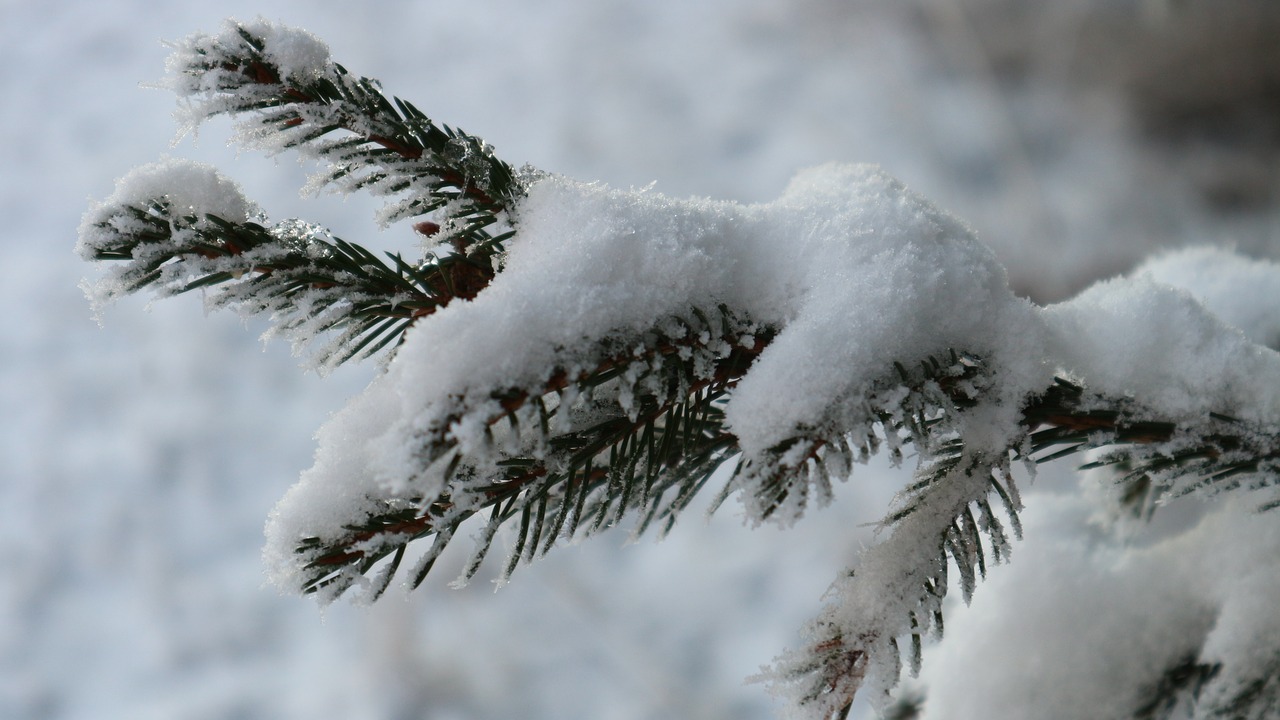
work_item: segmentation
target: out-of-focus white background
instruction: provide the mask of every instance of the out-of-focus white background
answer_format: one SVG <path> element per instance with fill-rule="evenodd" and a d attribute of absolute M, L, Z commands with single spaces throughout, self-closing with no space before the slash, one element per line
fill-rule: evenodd
<path fill-rule="evenodd" d="M 1280 256 L 1280 12 L 1264 0 L 1177 1 L 861 0 L 515 1 L 169 3 L 0 0 L 0 420 L 0 718 L 763 718 L 774 711 L 762 688 L 741 681 L 797 638 L 831 579 L 873 538 L 869 527 L 908 472 L 877 463 L 859 470 L 835 503 L 789 531 L 745 528 L 731 504 L 708 523 L 691 513 L 662 544 L 610 535 L 552 553 L 495 595 L 487 576 L 460 592 L 446 588 L 460 558 L 412 596 L 393 593 L 373 608 L 316 605 L 265 586 L 258 560 L 262 525 L 273 504 L 310 460 L 313 431 L 369 379 L 374 367 L 348 367 L 325 379 L 302 373 L 284 345 L 265 346 L 232 314 L 205 315 L 198 297 L 120 303 L 97 326 L 76 284 L 94 271 L 71 253 L 80 215 L 129 168 L 171 153 L 216 163 L 274 218 L 301 216 L 375 248 L 411 248 L 416 240 L 407 226 L 377 232 L 367 199 L 299 198 L 305 167 L 227 149 L 225 123 L 171 148 L 173 97 L 138 85 L 161 77 L 169 40 L 256 15 L 309 29 L 329 43 L 335 59 L 446 122 L 487 138 L 509 162 L 623 186 L 655 183 L 659 192 L 753 201 L 774 197 L 796 169 L 831 160 L 876 162 L 969 222 L 1007 263 L 1014 288 L 1043 302 L 1064 298 L 1092 280 L 1121 272 L 1158 247 L 1227 242 L 1254 256 Z"/>

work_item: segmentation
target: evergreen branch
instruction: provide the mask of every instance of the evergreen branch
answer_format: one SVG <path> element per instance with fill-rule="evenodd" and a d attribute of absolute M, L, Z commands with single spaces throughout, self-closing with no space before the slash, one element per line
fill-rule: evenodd
<path fill-rule="evenodd" d="M 1084 388 L 1059 377 L 1053 386 L 1024 410 L 1024 423 L 1030 430 L 1026 454 L 1040 464 L 1086 450 L 1101 450 L 1101 454 L 1080 469 L 1113 468 L 1120 472 L 1117 482 L 1122 488 L 1121 500 L 1134 514 L 1149 517 L 1161 503 L 1172 498 L 1192 494 L 1210 495 L 1237 489 L 1260 489 L 1280 484 L 1280 438 L 1274 430 L 1212 411 L 1197 419 L 1165 419 L 1128 398 L 1102 398 L 1090 395 Z"/>
<path fill-rule="evenodd" d="M 330 162 L 322 184 L 404 196 L 383 215 L 386 222 L 433 213 L 438 217 L 413 225 L 437 248 L 415 263 L 393 254 L 384 259 L 297 220 L 267 228 L 245 216 L 206 207 L 207 194 L 183 192 L 182 185 L 190 179 L 217 197 L 235 197 L 236 209 L 248 202 L 213 170 L 175 163 L 139 168 L 145 191 L 128 190 L 123 180 L 114 200 L 98 208 L 81 228 L 81 253 L 86 259 L 128 261 L 95 289 L 99 302 L 151 287 L 165 296 L 214 286 L 213 306 L 235 305 L 247 314 L 267 313 L 296 347 L 332 331 L 329 341 L 315 353 L 318 366 L 325 368 L 372 355 L 395 343 L 412 323 L 455 298 L 475 298 L 501 268 L 512 206 L 524 193 L 524 182 L 478 138 L 433 122 L 410 103 L 383 95 L 375 80 L 356 77 L 328 59 L 327 48 L 306 33 L 261 22 L 232 23 L 218 36 L 196 35 L 175 46 L 168 85 L 189 101 L 193 125 L 219 114 L 241 115 L 241 139 L 273 150 L 298 149 Z M 191 202 L 173 202 L 174 192 Z"/>
<path fill-rule="evenodd" d="M 1102 451 L 1087 466 L 1121 468 L 1125 502 L 1145 516 L 1165 498 L 1276 486 L 1280 458 L 1278 429 L 1217 414 L 1171 417 L 1133 398 L 1105 396 L 1063 377 L 1044 389 L 1037 371 L 1001 387 L 1001 373 L 968 354 L 906 359 L 891 368 L 881 352 L 882 375 L 859 374 L 859 386 L 824 405 L 815 401 L 793 417 L 821 416 L 763 452 L 752 446 L 719 499 L 740 490 L 752 518 L 791 521 L 814 499 L 825 505 L 852 464 L 887 447 L 897 463 L 906 444 L 916 447 L 921 462 L 881 526 L 890 536 L 865 554 L 859 569 L 834 583 L 834 605 L 812 625 L 810 646 L 781 660 L 774 674 L 799 706 L 823 717 L 844 717 L 864 684 L 886 691 L 897 681 L 904 657 L 898 640 L 910 637 L 909 666 L 918 668 L 924 635 L 943 633 L 942 608 L 953 569 L 966 602 L 992 564 L 1004 561 L 1021 529 L 1012 462 L 1046 463 L 1087 450 Z M 514 237 L 515 209 L 535 174 L 514 172 L 481 139 L 434 122 L 408 102 L 384 95 L 376 81 L 348 74 L 310 35 L 261 22 L 232 24 L 218 37 L 195 36 L 176 48 L 170 85 L 190 102 L 193 125 L 218 114 L 239 116 L 240 141 L 276 152 L 291 148 L 329 163 L 312 185 L 398 197 L 380 214 L 384 223 L 431 215 L 413 226 L 442 252 L 415 263 L 392 254 L 385 259 L 295 220 L 267 227 L 245 213 L 216 211 L 227 200 L 217 179 L 211 204 L 184 202 L 175 193 L 137 192 L 99 207 L 82 227 L 80 252 L 88 259 L 125 261 L 98 290 L 105 299 L 151 287 L 164 296 L 213 287 L 212 304 L 268 315 L 299 344 L 331 330 L 335 335 L 319 354 L 327 366 L 374 354 L 396 341 L 412 323 L 457 298 L 472 299 L 502 270 L 505 242 Z M 478 515 L 487 518 L 462 579 L 475 575 L 501 528 L 515 529 L 502 577 L 547 551 L 560 539 L 591 535 L 633 516 L 637 534 L 656 524 L 665 533 L 718 469 L 740 456 L 742 445 L 726 422 L 725 408 L 747 369 L 784 328 L 758 325 L 722 305 L 712 320 L 694 306 L 687 317 L 666 317 L 643 333 L 629 331 L 555 347 L 557 362 L 451 388 L 418 407 L 404 435 L 419 443 L 401 495 L 365 498 L 377 509 L 325 536 L 300 537 L 295 548 L 302 590 L 334 597 L 361 583 L 378 598 L 402 569 L 410 543 L 432 539 L 408 572 L 412 587 L 421 584 L 463 523 Z M 925 245 L 907 241 L 883 289 L 929 276 L 930 293 L 913 297 L 884 327 L 897 331 L 926 301 L 956 301 L 966 292 L 990 294 L 993 261 L 974 248 L 910 257 Z M 880 197 L 917 203 L 920 217 L 892 236 L 950 234 L 933 209 L 885 179 L 848 171 L 828 174 L 858 187 L 842 211 Z M 1274 708 L 1280 685 L 1266 677 L 1238 689 L 1223 712 Z M 1189 663 L 1167 673 L 1157 695 L 1198 691 L 1217 668 Z M 975 337 L 990 309 L 1025 319 L 1010 295 L 968 308 L 969 324 L 948 338 Z M 901 347 L 934 343 L 937 318 Z M 667 206 L 721 224 L 721 212 Z M 848 234 L 824 231 L 818 240 L 843 247 Z M 843 339 L 874 345 L 883 335 L 851 333 Z M 733 264 L 743 256 L 722 251 L 706 257 Z M 962 258 L 953 277 L 931 273 Z M 635 308 L 615 326 L 639 327 Z M 841 302 L 860 303 L 865 295 L 836 293 Z M 1012 352 L 996 341 L 993 362 Z M 588 276 L 566 273 L 566 288 Z M 1137 713 L 1158 714 L 1167 707 L 1158 703 Z M 832 253 L 857 266 L 860 256 Z"/>
<path fill-rule="evenodd" d="M 600 344 L 595 364 L 586 370 L 558 369 L 540 387 L 493 390 L 483 423 L 491 446 L 507 446 L 492 459 L 463 457 L 449 431 L 465 417 L 454 413 L 428 439 L 423 456 L 430 462 L 451 457 L 444 491 L 434 496 L 384 500 L 383 510 L 346 526 L 338 537 L 301 539 L 297 548 L 305 591 L 337 596 L 375 570 L 368 597 L 380 596 L 400 569 L 410 543 L 429 537 L 434 541 L 411 572 L 410 585 L 420 585 L 463 521 L 486 510 L 489 520 L 463 576 L 474 575 L 501 526 L 514 526 L 517 534 L 502 575 L 548 551 L 558 539 L 592 534 L 636 515 L 638 534 L 656 522 L 665 532 L 718 468 L 738 455 L 738 440 L 725 428 L 722 406 L 751 363 L 773 339 L 776 330 L 756 327 L 723 307 L 714 321 L 697 312 L 661 323 L 642 338 L 608 339 Z M 1095 464 L 1126 465 L 1130 486 L 1143 485 L 1149 506 L 1165 495 L 1273 485 L 1277 434 L 1215 413 L 1194 422 L 1161 418 L 1131 400 L 1098 397 L 1062 377 L 1022 409 L 1022 429 L 999 456 L 972 452 L 960 441 L 966 413 L 980 405 L 993 380 L 980 358 L 953 352 L 945 362 L 927 357 L 914 372 L 899 364 L 871 392 L 856 416 L 874 419 L 871 424 L 797 436 L 735 472 L 730 489 L 742 489 L 759 516 L 802 513 L 811 491 L 826 503 L 832 477 L 844 478 L 853 459 L 865 459 L 886 444 L 897 459 L 904 445 L 914 444 L 925 459 L 884 526 L 895 528 L 893 538 L 930 539 L 906 569 L 907 584 L 889 595 L 908 600 L 896 627 L 868 628 L 829 622 L 811 649 L 779 664 L 778 677 L 800 689 L 798 703 L 840 714 L 872 668 L 899 667 L 899 636 L 911 637 L 911 666 L 916 667 L 924 634 L 940 633 L 950 565 L 956 568 L 966 600 L 991 564 L 1009 557 L 1010 535 L 1020 536 L 1018 492 L 1007 467 L 1011 457 L 1046 462 L 1088 449 L 1108 450 Z M 280 330 L 302 338 L 330 328 L 341 331 L 326 353 L 332 363 L 378 351 L 415 320 L 457 297 L 473 297 L 493 276 L 492 269 L 458 253 L 415 266 L 394 255 L 386 264 L 367 251 L 293 220 L 270 228 L 179 207 L 163 196 L 146 202 L 105 206 L 83 239 L 81 251 L 92 260 L 126 260 L 111 284 L 114 295 L 152 287 L 165 295 L 218 286 L 213 303 L 272 314 Z M 998 497 L 1004 514 L 995 513 L 990 496 Z"/>
<path fill-rule="evenodd" d="M 814 641 L 807 647 L 779 658 L 767 676 L 771 684 L 814 717 L 837 718 L 847 715 L 857 692 L 873 678 L 878 690 L 886 693 L 897 681 L 903 662 L 898 637 L 910 637 L 908 664 L 914 673 L 919 668 L 924 635 L 943 633 L 943 604 L 949 589 L 949 568 L 956 567 L 966 602 L 986 572 L 987 564 L 1007 557 L 1010 541 L 985 497 L 992 494 L 1017 496 L 1007 457 L 959 451 L 924 463 L 916 474 L 915 490 L 906 502 L 913 510 L 894 520 L 890 537 L 869 549 L 862 557 L 858 569 L 839 578 L 831 591 L 836 600 L 808 630 Z M 1008 505 L 1005 510 L 1015 522 L 1019 506 Z"/>
<path fill-rule="evenodd" d="M 1258 659 L 1255 667 L 1247 668 L 1242 677 L 1232 678 L 1229 684 L 1226 678 L 1210 676 L 1213 680 L 1212 689 L 1212 701 L 1205 703 L 1208 707 L 1208 717 L 1232 719 L 1262 720 L 1275 717 L 1280 710 L 1280 654 L 1272 646 L 1270 657 Z M 1207 690 L 1201 682 L 1193 688 L 1197 691 Z M 1209 672 L 1218 667 L 1214 664 Z"/>
<path fill-rule="evenodd" d="M 214 307 L 235 306 L 246 314 L 268 314 L 275 329 L 300 345 L 327 331 L 337 333 L 317 353 L 318 365 L 330 367 L 350 359 L 369 357 L 396 340 L 418 318 L 428 315 L 454 299 L 473 297 L 493 276 L 492 270 L 473 258 L 451 255 L 412 265 L 397 255 L 388 254 L 389 264 L 357 245 L 332 237 L 321 229 L 292 219 L 269 227 L 252 221 L 239 222 L 174 206 L 166 196 L 142 202 L 103 206 L 82 232 L 81 254 L 88 260 L 125 261 L 98 287 L 105 300 L 151 288 L 163 297 L 206 288 L 219 288 L 209 301 Z"/>
<path fill-rule="evenodd" d="M 813 717 L 839 717 L 848 712 L 855 694 L 872 675 L 883 692 L 895 685 L 902 664 L 898 637 L 911 638 L 910 667 L 918 670 L 923 635 L 943 632 L 942 601 L 947 593 L 949 567 L 957 571 L 966 603 L 991 564 L 1009 558 L 1010 536 L 989 498 L 998 497 L 1015 539 L 1021 537 L 1020 500 L 1010 468 L 1011 459 L 1042 463 L 1091 449 L 1105 448 L 1106 454 L 1084 467 L 1123 466 L 1129 470 L 1122 482 L 1143 485 L 1147 513 L 1164 496 L 1272 487 L 1280 483 L 1280 429 L 1256 426 L 1211 411 L 1199 419 L 1167 419 L 1131 400 L 1101 397 L 1060 376 L 1048 390 L 1028 400 L 1021 414 L 1021 431 L 1012 435 L 1004 450 L 992 455 L 966 447 L 954 430 L 964 425 L 964 404 L 974 399 L 970 392 L 982 373 L 946 390 L 966 389 L 949 408 L 943 402 L 934 406 L 939 415 L 917 417 L 908 436 L 923 452 L 914 480 L 899 497 L 898 507 L 885 518 L 882 526 L 893 531 L 889 538 L 867 551 L 859 565 L 859 581 L 850 573 L 836 582 L 835 603 L 809 630 L 816 639 L 806 649 L 781 657 L 768 677 L 799 706 L 812 710 Z M 1210 675 L 1195 680 L 1202 685 Z"/>
<path fill-rule="evenodd" d="M 363 188 L 379 194 L 405 196 L 382 213 L 384 223 L 442 210 L 444 217 L 438 240 L 453 245 L 460 253 L 490 256 L 501 251 L 501 222 L 524 192 L 526 182 L 480 138 L 435 122 L 409 102 L 384 95 L 376 80 L 352 75 L 341 65 L 328 61 L 326 48 L 306 33 L 259 23 L 232 23 L 218 36 L 197 35 L 178 45 L 171 61 L 171 85 L 178 94 L 192 100 L 193 125 L 218 114 L 249 115 L 240 121 L 241 140 L 274 151 L 294 148 L 329 162 L 329 168 L 315 180 L 315 186 L 333 185 L 344 193 Z M 323 55 L 324 61 L 291 59 L 290 52 L 309 43 L 316 45 L 310 55 Z"/>
<path fill-rule="evenodd" d="M 900 363 L 870 390 L 851 415 L 853 423 L 833 419 L 827 423 L 827 431 L 813 429 L 772 446 L 763 456 L 744 463 L 720 498 L 721 502 L 733 490 L 743 490 L 751 516 L 763 520 L 780 513 L 790 519 L 802 514 L 813 491 L 823 506 L 832 498 L 831 478 L 847 478 L 853 462 L 865 462 L 885 444 L 895 465 L 902 461 L 902 448 L 913 444 L 925 452 L 955 431 L 956 412 L 974 406 L 989 381 L 983 363 L 974 356 L 952 350 L 941 359 L 931 356 L 921 360 L 919 371 L 910 371 Z"/>
<path fill-rule="evenodd" d="M 638 341 L 604 343 L 615 348 L 589 370 L 576 373 L 559 370 L 537 390 L 507 389 L 490 394 L 500 409 L 484 419 L 489 447 L 519 446 L 486 464 L 481 458 L 463 458 L 445 428 L 463 419 L 456 415 L 426 444 L 427 463 L 449 459 L 445 490 L 435 497 L 385 502 L 385 510 L 347 528 L 335 539 L 304 538 L 296 549 L 307 573 L 301 590 L 339 595 L 388 556 L 399 557 L 410 542 L 435 535 L 431 560 L 452 537 L 452 530 L 469 518 L 488 510 L 491 528 L 482 534 L 462 579 L 467 581 L 478 569 L 499 526 L 516 525 L 515 545 L 504 568 L 504 579 L 519 565 L 548 552 L 558 539 L 589 536 L 637 516 L 636 535 L 656 525 L 664 535 L 715 471 L 738 454 L 737 439 L 724 428 L 723 403 L 751 362 L 773 338 L 773 331 L 753 326 L 723 308 L 715 325 L 700 313 L 663 324 Z M 414 588 L 426 577 L 429 565 L 409 581 Z M 373 587 L 376 595 L 386 587 L 381 582 Z"/>

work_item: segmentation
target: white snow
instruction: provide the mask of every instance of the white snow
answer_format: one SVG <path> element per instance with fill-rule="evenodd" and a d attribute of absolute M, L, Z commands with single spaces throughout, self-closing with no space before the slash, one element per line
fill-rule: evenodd
<path fill-rule="evenodd" d="M 251 21 L 224 20 L 222 31 L 216 34 L 195 33 L 169 45 L 172 51 L 166 61 L 167 75 L 155 86 L 173 91 L 181 100 L 175 115 L 179 128 L 175 143 L 187 136 L 198 137 L 199 126 L 210 118 L 254 107 L 262 109 L 271 105 L 270 98 L 278 88 L 259 84 L 245 76 L 239 57 L 230 57 L 245 42 L 239 32 L 243 29 L 262 39 L 262 57 L 276 68 L 281 82 L 306 84 L 333 72 L 328 45 L 312 34 L 304 30 L 258 18 Z M 278 152 L 290 134 L 276 129 L 269 135 Z M 240 133 L 246 138 L 256 134 L 247 128 Z"/>
<path fill-rule="evenodd" d="M 1056 333 L 1055 352 L 1063 369 L 1084 379 L 1090 389 L 1116 397 L 1131 397 L 1173 418 L 1192 417 L 1210 410 L 1240 418 L 1270 423 L 1280 420 L 1280 354 L 1249 340 L 1241 330 L 1224 323 L 1185 291 L 1155 282 L 1141 273 L 1136 277 L 1103 281 L 1069 301 L 1049 307 L 1044 311 Z M 1235 275 L 1224 271 L 1220 277 L 1229 282 Z"/>
<path fill-rule="evenodd" d="M 282 81 L 306 82 L 318 78 L 328 71 L 331 59 L 328 45 L 313 34 L 300 28 L 273 22 L 259 16 L 252 20 L 244 21 L 231 18 L 223 20 L 221 32 L 212 35 L 201 32 L 188 35 L 184 40 L 171 44 L 173 51 L 167 61 L 169 73 L 164 85 L 183 95 L 216 88 L 218 80 L 225 77 L 218 71 L 196 74 L 185 72 L 189 68 L 202 66 L 219 58 L 221 48 L 241 46 L 242 42 L 241 29 L 262 40 L 262 56 L 278 69 Z M 239 70 L 227 68 L 234 73 Z"/>
<path fill-rule="evenodd" d="M 822 427 L 835 420 L 843 427 L 857 427 L 868 391 L 888 374 L 895 360 L 912 366 L 930 356 L 942 357 L 953 348 L 981 354 L 1015 378 L 1014 385 L 1045 380 L 1042 363 L 1015 352 L 1008 339 L 1040 333 L 1029 303 L 1014 297 L 999 263 L 965 226 L 878 169 L 854 166 L 828 166 L 799 175 L 776 204 L 775 220 L 764 229 L 759 257 L 748 262 L 773 274 L 739 284 L 739 303 L 764 302 L 765 307 L 750 307 L 753 314 L 767 312 L 772 285 L 793 291 L 782 308 L 781 333 L 757 360 L 733 394 L 725 413 L 748 458 L 793 435 L 797 426 Z M 775 242 L 782 252 L 768 251 Z"/>
<path fill-rule="evenodd" d="M 1226 248 L 1202 246 L 1163 254 L 1145 261 L 1134 271 L 1134 275 L 1145 275 L 1156 281 L 1186 290 L 1207 309 L 1227 323 L 1240 329 L 1256 343 L 1280 350 L 1280 315 L 1273 310 L 1280 302 L 1280 266 L 1270 260 L 1251 258 Z"/>
<path fill-rule="evenodd" d="M 311 33 L 299 28 L 271 23 L 261 18 L 252 21 L 241 23 L 233 19 L 227 22 L 228 31 L 224 32 L 224 37 L 231 32 L 230 27 L 238 23 L 248 31 L 264 39 L 264 55 L 281 70 L 282 80 L 301 82 L 312 80 L 325 74 L 330 64 L 330 53 L 328 45 Z"/>
<path fill-rule="evenodd" d="M 1117 717 L 1117 709 L 1137 707 L 1166 670 L 1187 658 L 1224 665 L 1203 695 L 1205 699 L 1237 691 L 1251 670 L 1273 662 L 1278 622 L 1267 599 L 1276 597 L 1280 536 L 1273 517 L 1258 515 L 1248 503 L 1225 501 L 1208 516 L 1150 547 L 1121 548 L 1090 532 L 1087 518 L 1092 506 L 1077 497 L 1045 493 L 1025 512 L 1027 535 L 1015 562 L 995 568 L 970 607 L 949 613 L 946 641 L 926 652 L 921 678 L 928 691 L 922 720 L 1035 717 L 1074 720 Z"/>
<path fill-rule="evenodd" d="M 278 505 L 268 526 L 267 561 L 275 582 L 285 588 L 299 584 L 296 546 L 300 537 L 334 535 L 369 511 L 367 498 L 439 495 L 448 489 L 437 458 L 420 459 L 422 439 L 448 432 L 465 458 L 483 468 L 492 453 L 482 432 L 496 409 L 490 395 L 508 387 L 537 391 L 556 368 L 575 374 L 594 365 L 600 339 L 635 337 L 664 318 L 726 306 L 780 332 L 731 394 L 725 414 L 747 461 L 763 460 L 766 450 L 802 432 L 837 433 L 871 424 L 866 403 L 897 362 L 910 366 L 954 348 L 988 359 L 997 392 L 963 417 L 967 458 L 1002 457 L 1020 435 L 1020 404 L 1049 385 L 1053 372 L 1066 372 L 1100 396 L 1134 400 L 1161 419 L 1200 419 L 1215 411 L 1258 423 L 1280 423 L 1280 357 L 1209 312 L 1186 291 L 1155 282 L 1148 273 L 1100 282 L 1071 300 L 1042 309 L 1014 296 L 997 261 L 969 230 L 873 166 L 828 165 L 802 172 L 775 202 L 748 205 L 699 199 L 675 200 L 649 190 L 623 191 L 553 176 L 537 182 L 516 211 L 519 232 L 502 273 L 473 301 L 456 303 L 413 326 L 387 372 L 320 432 L 316 463 Z M 856 575 L 838 580 L 814 632 L 833 627 L 865 651 L 866 694 L 883 699 L 900 671 L 899 649 L 890 640 L 912 632 L 915 617 L 930 617 L 940 606 L 920 589 L 938 573 L 938 538 L 967 507 L 990 494 L 988 471 L 949 475 L 944 485 L 916 498 L 920 507 L 860 558 Z M 1204 616 L 1191 601 L 1169 600 L 1167 613 L 1150 607 L 1143 618 L 1154 642 L 1170 641 L 1162 629 L 1190 622 L 1176 613 Z M 1134 653 L 1176 659 L 1196 647 L 1179 639 L 1177 648 L 1143 646 Z M 1115 604 L 1138 578 L 1130 573 L 1119 587 L 1095 595 L 1097 603 Z M 1130 674 L 1121 686 L 1132 702 L 1152 678 Z M 1117 631 L 1101 624 L 1090 630 L 1103 638 Z M 749 497 L 753 489 L 749 474 L 741 489 Z"/>

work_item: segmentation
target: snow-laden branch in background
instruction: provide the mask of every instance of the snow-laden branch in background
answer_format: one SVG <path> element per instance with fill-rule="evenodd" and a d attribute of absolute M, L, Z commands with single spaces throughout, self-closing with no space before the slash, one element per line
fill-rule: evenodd
<path fill-rule="evenodd" d="M 1030 391 L 1020 404 L 1023 445 L 984 455 L 982 442 L 965 438 L 942 464 L 937 452 L 923 452 L 916 483 L 899 498 L 912 512 L 890 514 L 889 537 L 864 553 L 853 570 L 837 579 L 830 592 L 827 610 L 809 626 L 810 646 L 782 657 L 763 677 L 809 717 L 837 716 L 847 710 L 856 689 L 873 689 L 873 701 L 883 702 L 898 678 L 901 659 L 897 639 L 911 636 L 910 662 L 914 672 L 920 663 L 920 635 L 931 629 L 942 634 L 941 602 L 948 584 L 948 565 L 957 569 L 967 602 L 976 576 L 985 575 L 984 556 L 998 562 L 1007 557 L 1003 534 L 982 495 L 1017 491 L 1006 465 L 1009 455 L 1042 462 L 1087 449 L 1102 449 L 1091 465 L 1120 467 L 1124 494 L 1149 512 L 1172 495 L 1275 488 L 1280 467 L 1280 397 L 1276 395 L 1280 357 L 1214 315 L 1191 296 L 1207 292 L 1194 265 L 1235 270 L 1213 280 L 1212 307 L 1234 309 L 1251 302 L 1280 304 L 1280 265 L 1244 259 L 1221 250 L 1195 249 L 1158 259 L 1127 277 L 1099 283 L 1068 302 L 1038 310 L 1049 343 L 1037 352 L 1060 373 L 1050 388 Z M 981 431 L 1000 425 L 971 412 L 963 424 Z M 1187 289 L 1159 283 L 1153 278 L 1182 272 Z M 1263 337 L 1271 326 L 1265 319 L 1249 328 Z M 1276 507 L 1273 493 L 1259 509 Z"/>
<path fill-rule="evenodd" d="M 517 176 L 478 139 L 439 125 L 329 60 L 327 48 L 307 34 L 258 20 L 177 44 L 168 84 L 188 100 L 192 124 L 221 112 L 238 116 L 242 140 L 271 151 L 294 147 L 330 163 L 320 183 L 401 196 L 382 220 L 427 216 L 414 226 L 434 243 L 419 260 L 383 259 L 298 220 L 271 224 L 213 169 L 175 160 L 138 170 L 85 216 L 78 249 L 86 259 L 124 262 L 89 291 L 101 301 L 150 287 L 165 295 L 216 285 L 212 303 L 270 315 L 296 343 L 339 330 L 322 354 L 333 364 L 399 342 L 383 373 L 320 430 L 315 464 L 282 499 L 268 520 L 265 559 L 277 585 L 329 599 L 357 586 L 377 598 L 397 575 L 414 541 L 432 539 L 407 574 L 416 587 L 468 518 L 487 518 L 462 581 L 474 574 L 502 525 L 517 528 L 502 577 L 564 541 L 634 518 L 637 529 L 669 528 L 720 467 L 732 469 L 722 497 L 737 494 L 749 522 L 795 523 L 811 505 L 830 502 L 832 484 L 882 448 L 900 463 L 907 445 L 918 453 L 917 468 L 882 522 L 885 537 L 835 582 L 804 647 L 786 655 L 765 675 L 805 718 L 840 716 L 863 687 L 880 703 L 906 664 L 918 667 L 922 637 L 941 633 L 943 601 L 954 583 L 968 600 L 991 563 L 1004 562 L 1021 530 L 1015 467 L 1097 449 L 1093 464 L 1123 469 L 1119 482 L 1148 510 L 1173 495 L 1275 488 L 1280 447 L 1280 356 L 1227 322 L 1267 324 L 1240 309 L 1250 301 L 1274 309 L 1280 302 L 1278 268 L 1213 250 L 1161 260 L 1135 275 L 1098 284 L 1065 303 L 1042 308 L 1014 295 L 995 256 L 962 224 L 874 166 L 833 164 L 801 172 L 774 202 L 749 205 L 612 188 L 529 171 Z M 1180 290 L 1164 282 L 1213 262 L 1231 281 Z"/>

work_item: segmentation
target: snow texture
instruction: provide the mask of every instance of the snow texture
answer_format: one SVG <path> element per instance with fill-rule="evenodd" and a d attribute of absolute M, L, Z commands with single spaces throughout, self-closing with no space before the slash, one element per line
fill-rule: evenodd
<path fill-rule="evenodd" d="M 255 206 L 247 200 L 239 186 L 211 165 L 184 159 L 174 158 L 138 167 L 132 170 L 117 181 L 114 192 L 87 213 L 82 223 L 77 251 L 87 260 L 97 247 L 94 243 L 97 234 L 93 226 L 105 218 L 103 212 L 122 205 L 136 205 L 159 199 L 165 200 L 172 206 L 174 214 L 185 213 L 198 215 L 213 214 L 233 222 L 246 222 L 256 211 Z"/>
<path fill-rule="evenodd" d="M 491 451 L 484 433 L 496 390 L 540 387 L 556 368 L 575 375 L 600 360 L 590 354 L 604 338 L 632 339 L 661 319 L 724 305 L 780 332 L 734 391 L 724 411 L 749 467 L 781 442 L 817 427 L 846 431 L 872 423 L 866 402 L 896 361 L 909 366 L 957 347 L 989 361 L 996 391 L 967 413 L 960 431 L 973 469 L 951 473 L 887 539 L 863 555 L 855 578 L 838 581 L 815 629 L 837 627 L 839 637 L 864 638 L 866 689 L 882 702 L 900 674 L 899 648 L 892 642 L 941 609 L 920 590 L 938 573 L 937 537 L 990 492 L 991 463 L 1019 441 L 1021 403 L 1047 386 L 1055 372 L 1067 372 L 1101 397 L 1130 398 L 1160 419 L 1194 421 L 1216 411 L 1265 426 L 1280 422 L 1280 357 L 1208 311 L 1186 291 L 1155 282 L 1148 273 L 1101 282 L 1072 300 L 1042 309 L 1014 296 L 996 259 L 965 227 L 872 166 L 829 165 L 800 173 L 776 202 L 753 205 L 669 198 L 647 190 L 625 192 L 553 176 L 536 183 L 518 209 L 519 233 L 502 274 L 474 301 L 454 304 L 413 327 L 385 375 L 320 431 L 316 464 L 281 501 L 268 524 L 267 562 L 277 585 L 299 585 L 295 548 L 302 537 L 336 535 L 344 525 L 358 522 L 381 497 L 436 496 L 446 491 L 443 462 L 418 450 L 423 438 L 448 433 L 463 456 L 483 463 Z"/>
<path fill-rule="evenodd" d="M 539 387 L 556 368 L 575 373 L 599 361 L 588 354 L 599 339 L 636 337 L 659 319 L 727 305 L 781 331 L 736 389 L 725 413 L 749 460 L 807 427 L 858 427 L 869 391 L 899 362 L 908 365 L 957 347 L 981 356 L 995 368 L 998 392 L 982 422 L 969 422 L 968 445 L 1000 452 L 1017 432 L 1017 413 L 1022 399 L 1046 386 L 1055 370 L 1075 374 L 1095 393 L 1135 399 L 1165 418 L 1195 418 L 1211 410 L 1262 423 L 1280 422 L 1280 358 L 1208 312 L 1186 292 L 1153 282 L 1146 273 L 1102 282 L 1070 301 L 1039 309 L 1013 295 L 997 262 L 967 229 L 874 167 L 830 165 L 801 173 L 776 202 L 753 205 L 669 198 L 651 191 L 621 191 L 553 176 L 536 184 L 518 210 L 521 231 L 502 274 L 475 301 L 455 303 L 412 327 L 389 370 L 320 432 L 317 461 L 273 514 L 268 552 L 279 584 L 291 585 L 292 549 L 300 537 L 356 520 L 369 506 L 359 498 L 440 493 L 446 480 L 419 459 L 419 438 L 448 431 L 465 455 L 481 455 L 494 390 Z"/>
<path fill-rule="evenodd" d="M 247 31 L 264 39 L 264 56 L 281 70 L 282 80 L 294 82 L 305 82 L 323 75 L 327 71 L 330 61 L 330 52 L 328 46 L 314 35 L 301 29 L 267 22 L 259 18 L 253 22 L 241 24 Z M 237 22 L 231 19 L 228 24 Z"/>

